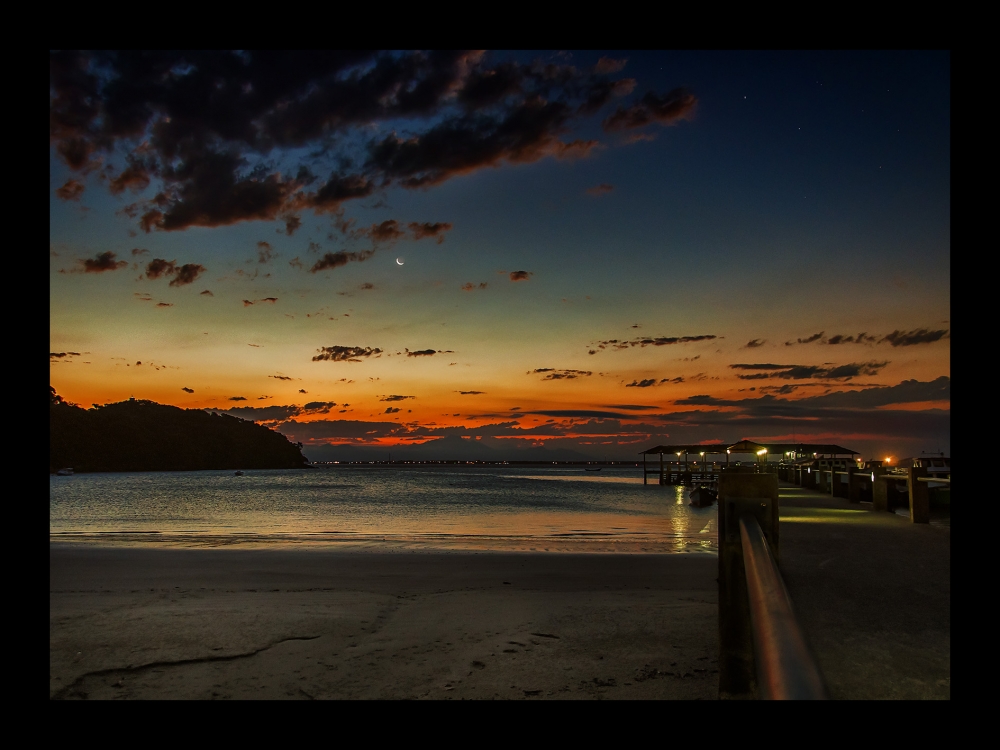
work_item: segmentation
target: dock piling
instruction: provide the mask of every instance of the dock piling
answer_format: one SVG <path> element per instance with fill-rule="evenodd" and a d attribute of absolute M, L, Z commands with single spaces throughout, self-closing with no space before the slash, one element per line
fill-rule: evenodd
<path fill-rule="evenodd" d="M 929 490 L 927 482 L 917 481 L 921 477 L 926 477 L 928 472 L 926 467 L 909 467 L 907 471 L 907 479 L 909 500 L 910 520 L 914 523 L 929 523 Z"/>

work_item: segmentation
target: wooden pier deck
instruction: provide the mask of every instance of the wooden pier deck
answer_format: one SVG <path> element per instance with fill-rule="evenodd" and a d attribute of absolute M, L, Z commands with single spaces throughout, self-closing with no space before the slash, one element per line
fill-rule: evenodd
<path fill-rule="evenodd" d="M 781 549 L 779 565 L 801 625 L 814 652 L 833 699 L 950 699 L 950 527 L 934 524 L 912 523 L 908 518 L 891 513 L 873 511 L 872 503 L 853 503 L 826 493 L 781 482 L 779 486 Z"/>

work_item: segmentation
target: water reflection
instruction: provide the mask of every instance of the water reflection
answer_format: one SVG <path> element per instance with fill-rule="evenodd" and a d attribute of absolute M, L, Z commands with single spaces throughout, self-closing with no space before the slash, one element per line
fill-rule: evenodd
<path fill-rule="evenodd" d="M 589 471 L 464 467 L 321 468 L 309 471 L 248 471 L 238 478 L 227 472 L 92 474 L 50 478 L 50 535 L 53 540 L 98 540 L 103 543 L 208 545 L 345 544 L 482 549 L 533 549 L 555 551 L 714 551 L 715 533 L 706 533 L 716 509 L 688 507 L 685 488 L 642 484 L 641 470 Z"/>

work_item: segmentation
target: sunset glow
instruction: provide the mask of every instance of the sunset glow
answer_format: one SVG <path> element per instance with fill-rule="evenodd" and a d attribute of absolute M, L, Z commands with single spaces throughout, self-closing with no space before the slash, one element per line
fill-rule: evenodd
<path fill-rule="evenodd" d="M 869 456 L 950 449 L 950 66 L 947 53 L 331 53 L 306 60 L 300 53 L 55 53 L 50 60 L 50 380 L 60 397 L 83 406 L 138 398 L 257 420 L 304 444 L 305 456 L 318 461 L 416 458 L 634 460 L 650 445 L 751 440 L 841 444 Z"/>

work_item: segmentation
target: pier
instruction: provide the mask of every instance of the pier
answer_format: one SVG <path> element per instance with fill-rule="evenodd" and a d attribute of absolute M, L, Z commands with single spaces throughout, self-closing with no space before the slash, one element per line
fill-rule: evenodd
<path fill-rule="evenodd" d="M 652 474 L 660 484 L 711 485 L 718 490 L 719 579 L 719 698 L 729 699 L 950 699 L 950 527 L 939 520 L 931 523 L 931 489 L 950 488 L 950 466 L 931 467 L 927 461 L 896 469 L 855 461 L 856 453 L 836 445 L 766 445 L 742 441 L 728 446 L 657 446 L 644 452 L 644 484 Z M 707 460 L 712 451 L 726 456 L 725 462 Z M 736 463 L 732 456 L 749 453 L 751 461 Z M 668 454 L 679 459 L 696 455 L 700 461 L 664 460 Z M 659 461 L 650 468 L 647 455 L 658 455 Z"/>

